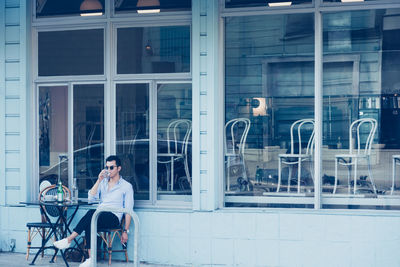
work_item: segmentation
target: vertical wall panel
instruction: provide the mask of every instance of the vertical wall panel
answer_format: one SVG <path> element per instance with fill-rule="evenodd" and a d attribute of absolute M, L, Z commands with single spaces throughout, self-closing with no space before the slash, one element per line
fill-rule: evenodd
<path fill-rule="evenodd" d="M 5 43 L 4 41 L 6 33 L 5 28 L 5 1 L 0 1 L 0 205 L 4 205 L 5 201 L 5 179 L 1 178 L 1 177 L 5 177 L 5 116 L 5 90 L 6 92 L 5 85 L 5 46 L 4 48 Z M 1 220 L 1 213 L 0 214 L 0 222 Z"/>

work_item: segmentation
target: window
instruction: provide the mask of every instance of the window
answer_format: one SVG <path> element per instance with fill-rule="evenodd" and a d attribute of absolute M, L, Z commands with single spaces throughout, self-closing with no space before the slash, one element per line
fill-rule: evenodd
<path fill-rule="evenodd" d="M 126 180 L 130 181 L 134 188 L 136 199 L 145 200 L 150 200 L 150 142 L 149 99 L 149 84 L 137 83 L 139 84 L 117 84 L 116 89 L 116 130 L 117 132 L 116 147 L 117 154 L 121 159 L 123 166 L 121 173 Z"/>
<path fill-rule="evenodd" d="M 353 4 L 349 11 L 344 4 L 340 12 L 336 6 L 329 12 L 330 6 L 326 5 L 322 14 L 323 22 L 322 35 L 315 33 L 323 41 L 320 48 L 318 40 L 314 48 L 314 15 L 296 11 L 286 15 L 259 15 L 249 16 L 250 9 L 237 9 L 244 14 L 224 10 L 225 29 L 225 111 L 224 154 L 225 168 L 224 186 L 226 206 L 265 207 L 292 207 L 313 208 L 319 201 L 316 193 L 321 194 L 321 207 L 331 209 L 399 209 L 400 149 L 400 122 L 398 117 L 400 105 L 400 86 L 398 61 L 400 54 L 400 8 L 378 9 L 371 1 L 365 1 L 363 10 L 356 10 Z M 315 86 L 315 63 L 322 66 L 323 75 L 321 85 Z M 322 130 L 322 144 L 320 148 L 316 148 L 312 130 Z M 322 104 L 321 122 L 317 122 L 314 107 Z M 251 7 L 232 0 L 225 1 L 226 7 L 236 4 L 242 7 Z M 305 138 L 298 139 L 300 125 L 304 126 Z M 317 149 L 321 151 L 321 158 L 316 161 L 312 153 Z M 315 54 L 322 50 L 322 62 L 315 62 Z M 321 101 L 313 96 L 316 89 L 323 95 Z M 315 185 L 317 181 L 321 184 L 321 192 L 316 191 Z M 321 170 L 321 174 L 313 175 L 316 168 Z"/>
<path fill-rule="evenodd" d="M 191 62 L 191 19 L 187 11 L 191 6 L 191 1 L 160 1 L 161 11 L 174 11 L 173 16 L 163 16 L 163 26 L 151 26 L 160 19 L 157 14 L 150 15 L 139 28 L 125 25 L 135 25 L 138 16 L 128 12 L 131 5 L 141 5 L 142 1 L 86 0 L 36 0 L 32 4 L 36 9 L 36 18 L 32 19 L 33 29 L 34 66 L 32 79 L 36 85 L 35 115 L 38 149 L 31 149 L 38 152 L 36 170 L 40 181 L 47 180 L 54 184 L 59 178 L 67 187 L 76 178 L 80 198 L 86 198 L 88 191 L 96 181 L 99 173 L 104 167 L 104 160 L 108 155 L 115 154 L 121 158 L 122 164 L 121 176 L 133 185 L 136 204 L 145 206 L 178 205 L 188 206 L 191 200 L 191 139 L 192 99 L 190 66 Z M 177 121 L 184 121 L 189 127 L 183 130 L 183 125 L 174 126 L 172 135 L 167 134 L 168 126 Z M 97 13 L 105 14 L 94 19 L 79 17 L 84 13 Z M 119 16 L 107 8 L 112 6 L 128 14 Z M 89 4 L 96 4 L 98 8 L 83 10 Z M 64 16 L 80 16 L 71 20 Z M 62 20 L 54 17 L 63 16 Z"/>
<path fill-rule="evenodd" d="M 117 74 L 124 74 L 157 73 L 171 73 L 190 72 L 190 28 L 187 26 L 173 26 L 169 27 L 157 27 L 135 28 L 119 28 L 117 31 L 118 36 L 117 43 Z"/>
<path fill-rule="evenodd" d="M 85 75 L 104 74 L 104 36 L 103 29 L 91 29 L 89 30 L 73 30 L 59 31 L 39 32 L 38 37 L 38 72 L 39 76 L 53 76 L 76 75 Z"/>
<path fill-rule="evenodd" d="M 324 31 L 323 48 L 324 58 L 336 59 L 336 61 L 331 61 L 324 66 L 324 89 L 323 168 L 323 189 L 324 203 L 327 208 L 340 208 L 344 206 L 361 207 L 394 204 L 399 202 L 391 202 L 398 191 L 399 171 L 395 172 L 399 164 L 398 156 L 400 148 L 400 124 L 398 95 L 400 91 L 400 71 L 396 63 L 400 58 L 400 10 L 395 8 L 390 10 L 370 10 L 327 13 L 323 16 Z M 348 156 L 351 147 L 356 154 L 358 145 L 362 148 L 358 156 Z M 349 129 L 357 121 L 362 121 L 358 135 L 357 128 Z M 376 121 L 376 129 L 372 129 L 370 121 Z M 352 196 L 351 200 L 342 196 Z"/>
<path fill-rule="evenodd" d="M 191 201 L 192 186 L 191 169 L 192 148 L 191 144 L 192 108 L 192 97 L 191 84 L 183 83 L 179 84 L 175 83 L 159 83 L 157 86 L 157 192 L 158 199 L 163 200 L 180 199 L 186 201 Z"/>
<path fill-rule="evenodd" d="M 105 0 L 69 0 L 65 1 L 55 0 L 36 0 L 36 17 L 41 17 L 68 16 L 87 16 L 102 15 L 105 11 Z"/>
<path fill-rule="evenodd" d="M 313 14 L 230 17 L 225 20 L 225 153 L 225 201 L 227 206 L 288 206 L 283 202 L 302 207 L 313 201 L 312 157 L 313 143 L 307 143 L 312 140 L 314 111 L 314 45 Z M 309 144 L 309 156 L 301 168 L 300 190 L 298 187 L 298 170 L 293 167 L 293 161 L 299 159 L 294 156 L 280 157 L 285 154 L 298 154 L 299 140 L 291 137 L 291 127 L 297 120 L 308 119 L 303 128 L 305 132 L 301 144 L 305 152 Z M 293 194 L 292 200 L 282 200 L 282 196 Z"/>

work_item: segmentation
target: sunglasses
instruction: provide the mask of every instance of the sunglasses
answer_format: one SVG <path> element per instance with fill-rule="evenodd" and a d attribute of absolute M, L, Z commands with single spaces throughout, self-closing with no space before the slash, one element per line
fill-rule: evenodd
<path fill-rule="evenodd" d="M 105 166 L 105 169 L 108 170 L 112 170 L 118 166 Z"/>

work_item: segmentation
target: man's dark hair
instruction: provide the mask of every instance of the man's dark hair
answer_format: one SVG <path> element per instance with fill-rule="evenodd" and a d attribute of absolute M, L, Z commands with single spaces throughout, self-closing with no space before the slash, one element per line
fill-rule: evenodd
<path fill-rule="evenodd" d="M 117 167 L 121 166 L 121 161 L 119 157 L 115 155 L 111 155 L 106 158 L 106 162 L 108 162 L 115 161 L 117 166 Z"/>

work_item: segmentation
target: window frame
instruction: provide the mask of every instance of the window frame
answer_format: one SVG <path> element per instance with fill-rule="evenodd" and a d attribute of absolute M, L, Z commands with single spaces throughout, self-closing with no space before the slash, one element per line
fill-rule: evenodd
<path fill-rule="evenodd" d="M 276 8 L 277 9 L 259 7 L 243 8 L 225 8 L 225 0 L 219 0 L 220 11 L 219 15 L 221 23 L 220 27 L 223 36 L 219 41 L 219 45 L 221 52 L 220 69 L 225 70 L 225 18 L 240 16 L 265 15 L 290 14 L 310 13 L 314 15 L 315 34 L 314 38 L 314 54 L 315 66 L 314 81 L 315 85 L 314 94 L 314 100 L 315 114 L 314 112 L 316 139 L 314 157 L 316 158 L 321 156 L 322 150 L 322 140 L 323 118 L 322 114 L 317 115 L 317 109 L 322 113 L 323 105 L 323 62 L 328 62 L 331 60 L 323 55 L 323 25 L 322 17 L 325 13 L 345 11 L 362 10 L 372 10 L 400 8 L 400 3 L 395 0 L 387 0 L 377 3 L 379 1 L 356 3 L 324 3 L 323 0 L 313 0 L 312 6 L 299 6 Z M 310 203 L 310 198 L 304 197 L 299 197 L 294 202 L 292 196 L 283 197 L 247 196 L 225 196 L 226 171 L 223 167 L 221 194 L 221 206 L 228 208 L 226 203 L 240 203 L 259 204 L 268 203 L 291 204 L 312 204 L 316 210 L 325 209 L 321 205 L 366 205 L 370 206 L 387 205 L 388 208 L 392 205 L 400 206 L 400 198 L 395 199 L 391 198 L 355 199 L 350 196 L 346 198 L 340 197 L 330 197 L 322 196 L 322 160 L 314 160 L 314 195 Z M 223 103 L 222 121 L 225 121 L 225 71 L 223 71 L 223 76 L 220 82 L 224 91 L 222 99 Z M 223 152 L 219 157 L 224 158 Z M 319 66 L 320 72 L 316 73 Z"/>
<path fill-rule="evenodd" d="M 141 15 L 129 13 L 125 14 L 114 14 L 114 0 L 105 0 L 105 12 L 102 16 L 86 17 L 76 16 L 36 17 L 36 1 L 31 1 L 31 62 L 30 67 L 31 71 L 30 82 L 33 88 L 31 105 L 36 112 L 31 115 L 33 119 L 29 131 L 35 140 L 32 145 L 31 154 L 32 185 L 30 193 L 32 199 L 36 198 L 39 185 L 39 166 L 38 155 L 39 151 L 38 126 L 38 106 L 39 86 L 68 86 L 68 154 L 69 158 L 68 165 L 69 170 L 68 177 L 68 182 L 72 184 L 73 172 L 73 85 L 90 84 L 104 84 L 104 154 L 107 155 L 116 153 L 116 84 L 149 83 L 149 89 L 150 127 L 152 127 L 150 133 L 150 180 L 151 186 L 149 190 L 150 200 L 135 200 L 137 206 L 147 208 L 192 208 L 192 201 L 188 202 L 178 200 L 170 201 L 157 200 L 157 191 L 155 175 L 157 166 L 156 149 L 154 135 L 155 128 L 152 121 L 156 114 L 156 98 L 152 89 L 157 87 L 157 83 L 192 83 L 192 64 L 193 60 L 192 49 L 192 30 L 191 11 L 171 12 L 156 14 Z M 117 29 L 121 27 L 153 27 L 155 26 L 188 26 L 190 31 L 190 72 L 178 73 L 123 74 L 117 75 L 116 70 L 116 43 Z M 104 72 L 100 75 L 38 76 L 38 32 L 72 30 L 89 30 L 91 29 L 103 29 L 104 39 Z M 155 154 L 155 162 L 153 158 Z"/>

